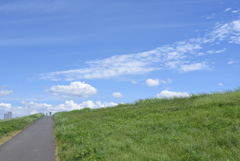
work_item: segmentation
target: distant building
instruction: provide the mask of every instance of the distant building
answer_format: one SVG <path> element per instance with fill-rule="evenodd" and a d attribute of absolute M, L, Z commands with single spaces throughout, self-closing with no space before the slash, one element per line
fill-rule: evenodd
<path fill-rule="evenodd" d="M 10 119 L 12 118 L 12 112 L 8 112 L 7 115 L 9 120 Z"/>
<path fill-rule="evenodd" d="M 11 119 L 12 117 L 12 112 L 8 112 L 7 115 L 8 119 Z"/>
<path fill-rule="evenodd" d="M 11 119 L 12 117 L 12 112 L 7 112 L 7 114 L 4 114 L 4 119 Z"/>

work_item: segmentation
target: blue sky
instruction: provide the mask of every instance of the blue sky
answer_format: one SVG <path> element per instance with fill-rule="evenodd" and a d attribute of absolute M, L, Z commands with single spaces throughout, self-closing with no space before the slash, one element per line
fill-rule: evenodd
<path fill-rule="evenodd" d="M 188 97 L 192 94 L 229 90 L 239 87 L 240 47 L 240 2 L 236 0 L 151 0 L 147 1 L 139 0 L 118 1 L 108 0 L 101 1 L 89 0 L 78 1 L 74 0 L 43 0 L 39 1 L 31 0 L 24 0 L 20 1 L 10 0 L 0 2 L 0 72 L 1 76 L 0 83 L 0 120 L 7 111 L 13 111 L 13 117 L 27 115 L 38 112 L 49 112 L 66 111 L 85 107 L 96 108 L 116 105 L 120 103 L 132 103 L 136 100 L 157 97 Z"/>

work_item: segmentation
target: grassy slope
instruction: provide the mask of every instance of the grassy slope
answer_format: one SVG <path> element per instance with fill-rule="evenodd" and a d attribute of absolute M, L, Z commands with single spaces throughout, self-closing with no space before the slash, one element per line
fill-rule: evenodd
<path fill-rule="evenodd" d="M 40 118 L 44 116 L 44 114 L 40 113 L 42 114 L 36 114 L 28 116 L 17 118 L 9 119 L 5 120 L 1 120 L 0 123 L 0 146 L 3 141 L 6 141 L 6 138 L 10 138 L 7 136 L 12 135 L 14 135 L 15 134 L 21 130 L 25 127 L 26 127 L 34 122 Z"/>
<path fill-rule="evenodd" d="M 217 93 L 209 95 L 205 94 L 200 95 L 189 98 L 176 98 L 171 100 L 163 99 L 152 99 L 140 100 L 133 104 L 120 105 L 116 107 L 96 109 L 94 110 L 86 109 L 67 112 L 56 113 L 54 116 L 55 122 L 55 133 L 58 150 L 58 155 L 61 160 L 105 160 L 112 161 L 127 160 L 132 161 L 136 160 L 140 161 L 155 160 L 239 160 L 240 156 L 240 91 L 238 90 L 233 92 Z"/>

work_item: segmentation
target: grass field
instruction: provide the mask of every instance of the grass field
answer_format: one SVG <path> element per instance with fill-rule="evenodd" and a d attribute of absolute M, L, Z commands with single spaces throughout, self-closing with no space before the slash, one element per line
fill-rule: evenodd
<path fill-rule="evenodd" d="M 11 138 L 11 136 L 12 136 L 23 129 L 24 128 L 31 124 L 40 118 L 44 116 L 44 114 L 40 113 L 42 114 L 36 114 L 28 116 L 17 118 L 10 119 L 4 120 L 0 120 L 0 144 L 7 140 L 7 138 Z"/>
<path fill-rule="evenodd" d="M 55 126 L 55 133 L 58 150 L 58 155 L 61 161 L 97 160 L 118 161 L 134 161 L 195 160 L 220 160 L 224 161 L 231 160 L 240 160 L 240 90 L 236 90 L 223 93 L 203 94 L 193 95 L 189 98 L 159 99 L 149 99 L 136 101 L 134 104 L 119 105 L 115 107 L 96 109 L 92 110 L 88 108 L 67 112 L 62 112 L 54 114 Z"/>

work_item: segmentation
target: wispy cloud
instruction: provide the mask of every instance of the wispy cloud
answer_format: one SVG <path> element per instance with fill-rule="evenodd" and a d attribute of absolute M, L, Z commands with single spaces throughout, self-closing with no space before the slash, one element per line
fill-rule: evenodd
<path fill-rule="evenodd" d="M 1 88 L 2 90 L 8 87 L 7 85 L 3 86 L 0 86 L 0 90 Z"/>
<path fill-rule="evenodd" d="M 119 76 L 124 75 L 130 75 L 143 74 L 155 71 L 162 70 L 175 70 L 181 72 L 187 72 L 201 70 L 207 70 L 212 68 L 211 62 L 202 60 L 203 56 L 199 59 L 199 53 L 205 52 L 203 47 L 210 44 L 212 46 L 217 43 L 224 41 L 231 43 L 235 43 L 240 44 L 240 20 L 236 20 L 228 23 L 222 24 L 218 23 L 210 33 L 205 35 L 201 38 L 192 38 L 188 40 L 179 41 L 171 45 L 167 45 L 160 47 L 154 49 L 150 51 L 135 54 L 123 55 L 116 55 L 105 59 L 89 61 L 85 62 L 85 68 L 64 71 L 60 71 L 40 74 L 40 78 L 44 80 L 50 79 L 51 80 L 62 80 L 69 81 L 83 79 L 92 79 L 107 78 Z M 207 53 L 220 53 L 226 51 L 225 47 L 223 50 L 217 50 L 219 51 L 212 50 Z"/>
<path fill-rule="evenodd" d="M 208 66 L 207 62 L 202 62 L 200 63 L 195 63 L 188 65 L 181 65 L 180 71 L 183 72 L 187 72 L 199 70 L 204 70 L 209 69 L 209 64 Z"/>
<path fill-rule="evenodd" d="M 233 10 L 232 13 L 238 13 L 240 11 L 238 10 Z"/>
<path fill-rule="evenodd" d="M 213 50 L 207 51 L 207 53 L 212 54 L 225 52 L 226 50 L 226 48 L 225 48 L 221 50 L 215 50 L 217 51 Z"/>
<path fill-rule="evenodd" d="M 11 90 L 3 90 L 9 86 L 6 85 L 4 86 L 0 86 L 0 97 L 12 94 L 14 92 Z"/>
<path fill-rule="evenodd" d="M 88 37 L 90 35 L 83 35 L 80 37 L 76 36 L 68 37 L 44 37 L 26 38 L 10 38 L 12 39 L 6 38 L 0 38 L 0 46 L 16 46 L 33 45 L 42 45 L 57 44 L 61 44 L 69 42 L 75 42 L 77 40 L 81 40 Z"/>
<path fill-rule="evenodd" d="M 134 84 L 137 84 L 137 82 L 133 80 L 130 81 Z"/>
<path fill-rule="evenodd" d="M 45 13 L 61 11 L 74 7 L 69 1 L 48 1 L 44 0 L 40 1 L 34 0 L 21 0 L 23 1 L 18 1 L 5 3 L 1 5 L 0 6 L 0 12 L 6 13 L 15 12 L 22 12 L 20 13 L 26 12 L 39 13 L 37 14 Z"/>
<path fill-rule="evenodd" d="M 230 65 L 236 63 L 240 62 L 239 61 L 235 61 L 231 59 L 230 59 L 227 64 Z"/>
<path fill-rule="evenodd" d="M 227 8 L 223 11 L 225 12 L 229 11 L 233 8 Z"/>
<path fill-rule="evenodd" d="M 215 17 L 217 15 L 214 13 L 210 15 L 208 15 L 207 14 L 206 19 L 211 19 Z"/>

